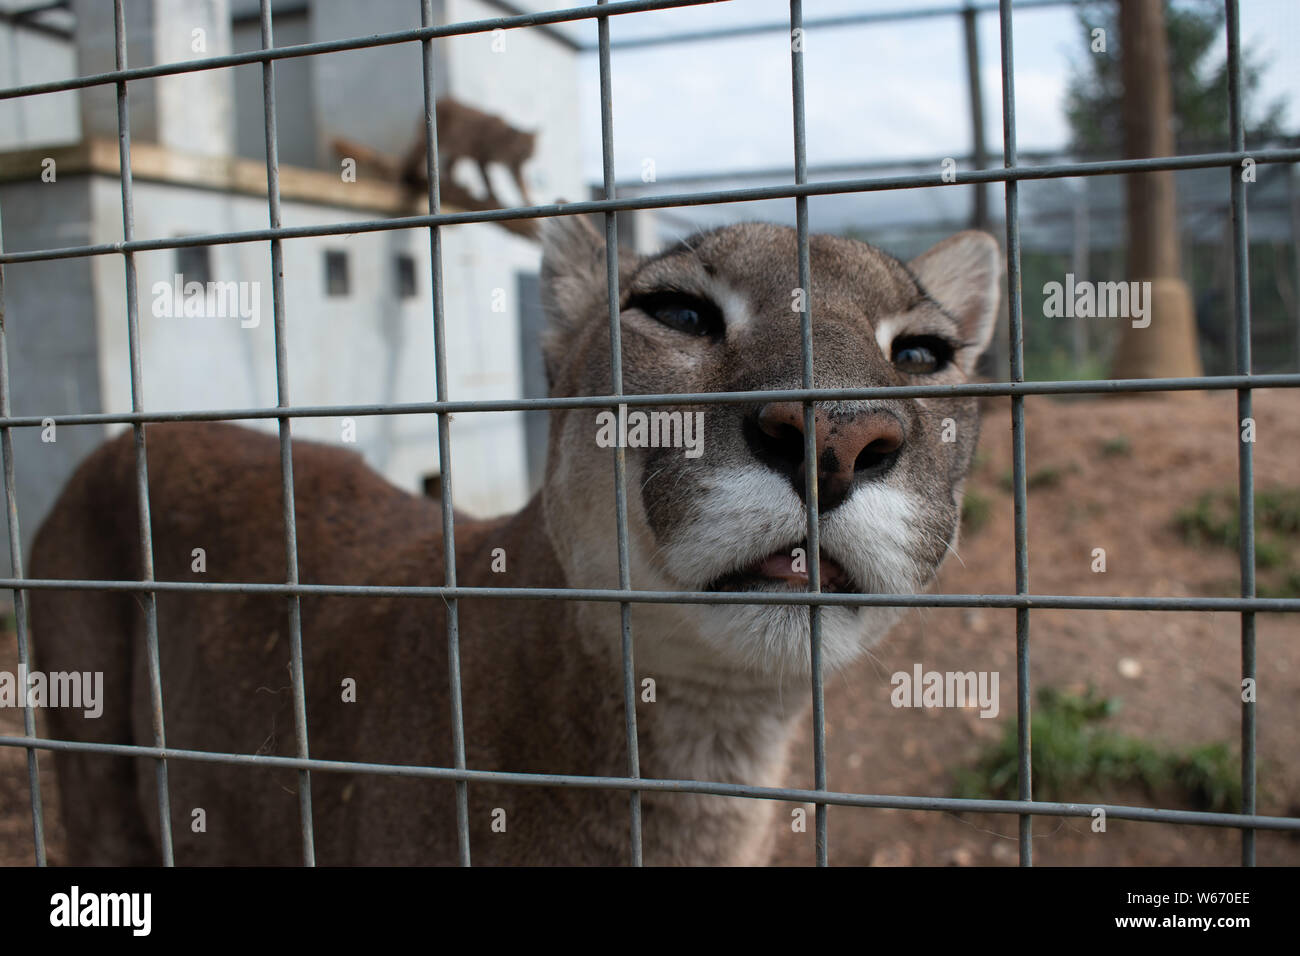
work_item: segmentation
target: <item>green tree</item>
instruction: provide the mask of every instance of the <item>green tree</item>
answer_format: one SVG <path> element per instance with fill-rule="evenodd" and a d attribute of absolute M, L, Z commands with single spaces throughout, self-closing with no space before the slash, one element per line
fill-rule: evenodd
<path fill-rule="evenodd" d="M 1175 141 L 1179 152 L 1228 149 L 1228 76 L 1224 36 L 1225 8 L 1219 0 L 1187 0 L 1177 3 L 1166 0 L 1165 9 L 1172 88 Z M 1122 97 L 1123 91 L 1119 52 L 1122 36 L 1119 27 L 1118 0 L 1098 0 L 1082 5 L 1077 13 L 1087 52 L 1074 62 L 1073 74 L 1067 90 L 1066 113 L 1072 132 L 1071 146 L 1076 152 L 1115 155 L 1123 153 Z M 1255 146 L 1279 137 L 1285 104 L 1281 99 L 1271 103 L 1258 116 L 1254 109 L 1265 64 L 1250 49 L 1242 48 L 1243 101 L 1247 112 L 1246 142 Z M 1094 30 L 1105 30 L 1106 54 L 1092 53 Z"/>

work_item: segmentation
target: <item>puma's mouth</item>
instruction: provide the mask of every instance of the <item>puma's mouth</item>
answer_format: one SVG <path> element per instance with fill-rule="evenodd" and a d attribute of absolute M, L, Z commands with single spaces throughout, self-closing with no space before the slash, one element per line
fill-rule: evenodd
<path fill-rule="evenodd" d="M 797 556 L 791 553 L 797 549 L 807 551 L 801 544 L 789 549 L 775 551 L 747 566 L 721 576 L 708 586 L 708 591 L 764 591 L 779 590 L 804 591 L 808 589 L 809 576 L 808 559 L 802 555 Z M 823 550 L 820 554 L 821 591 L 829 593 L 842 592 L 861 593 L 861 589 L 844 568 Z"/>

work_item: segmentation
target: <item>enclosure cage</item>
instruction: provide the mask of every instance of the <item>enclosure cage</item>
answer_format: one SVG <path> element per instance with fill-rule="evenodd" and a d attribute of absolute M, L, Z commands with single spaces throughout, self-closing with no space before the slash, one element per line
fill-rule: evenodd
<path fill-rule="evenodd" d="M 967 16 L 996 12 L 1000 32 L 1003 166 L 960 169 L 952 181 L 941 171 L 809 182 L 805 131 L 803 3 L 791 0 L 788 21 L 794 126 L 793 182 L 619 198 L 614 184 L 610 19 L 712 0 L 622 0 L 452 24 L 435 24 L 431 0 L 422 0 L 420 29 L 277 47 L 272 40 L 272 0 L 260 2 L 261 50 L 143 67 L 129 66 L 123 0 L 115 0 L 116 69 L 100 74 L 0 90 L 2 100 L 104 85 L 116 88 L 123 242 L 0 253 L 0 434 L 13 576 L 0 582 L 13 592 L 20 665 L 30 660 L 25 595 L 35 589 L 133 592 L 144 605 L 153 720 L 152 746 L 76 742 L 38 737 L 31 708 L 24 711 L 24 734 L 0 737 L 0 745 L 26 751 L 36 863 L 46 862 L 38 751 L 79 751 L 150 761 L 155 765 L 163 864 L 173 863 L 167 765 L 174 760 L 290 769 L 297 772 L 303 863 L 314 864 L 311 788 L 312 773 L 386 774 L 455 782 L 460 862 L 470 864 L 468 789 L 477 781 L 617 790 L 628 793 L 630 859 L 641 864 L 641 793 L 662 790 L 814 805 L 816 861 L 827 864 L 828 806 L 1006 814 L 1019 817 L 1019 863 L 1031 865 L 1033 817 L 1091 817 L 1099 808 L 1114 819 L 1232 828 L 1241 831 L 1243 865 L 1254 864 L 1256 830 L 1300 831 L 1300 819 L 1256 814 L 1256 715 L 1253 701 L 1241 705 L 1242 813 L 1225 813 L 1033 800 L 1031 777 L 1030 613 L 1036 609 L 1216 611 L 1240 615 L 1241 680 L 1253 682 L 1257 674 L 1255 616 L 1262 612 L 1299 612 L 1300 599 L 1256 596 L 1252 443 L 1239 442 L 1240 597 L 1116 597 L 1037 594 L 1029 590 L 1024 397 L 1194 390 L 1234 390 L 1239 420 L 1251 418 L 1253 389 L 1300 387 L 1300 374 L 1252 374 L 1245 165 L 1300 163 L 1300 148 L 1248 151 L 1245 141 L 1238 0 L 1225 0 L 1231 136 L 1223 151 L 1164 157 L 1025 165 L 1018 162 L 1013 59 L 1013 10 L 1039 5 L 1036 0 L 909 11 L 916 16 Z M 815 460 L 814 402 L 935 396 L 1009 396 L 1013 459 L 1015 594 L 821 593 L 816 479 L 805 484 L 810 589 L 796 594 L 653 591 L 632 588 L 629 567 L 625 454 L 614 449 L 619 588 L 613 589 L 468 588 L 457 585 L 450 416 L 459 413 L 793 401 L 804 404 L 805 457 Z M 1004 184 L 1009 327 L 1006 379 L 991 382 L 840 389 L 814 387 L 812 321 L 806 297 L 801 316 L 803 383 L 798 389 L 688 394 L 623 394 L 618 275 L 618 212 L 783 198 L 795 204 L 800 287 L 811 287 L 807 201 L 813 196 L 943 187 L 957 184 Z M 1235 371 L 1229 375 L 1152 379 L 1029 382 L 1025 381 L 1019 183 L 1032 180 L 1194 169 L 1220 170 L 1231 211 Z M 1017 800 L 843 793 L 828 788 L 820 609 L 831 606 L 1015 608 L 1019 779 Z M 810 790 L 642 777 L 639 770 L 631 605 L 675 602 L 693 604 L 781 604 L 809 606 L 814 785 Z M 448 400 L 440 229 L 450 225 L 577 215 L 604 217 L 613 392 L 607 395 L 485 401 Z M 441 211 L 435 114 L 435 39 L 591 20 L 598 24 L 604 198 L 567 203 L 449 213 Z M 626 776 L 588 776 L 485 771 L 466 766 L 459 664 L 458 600 L 472 598 L 613 602 L 621 606 L 622 683 L 628 763 Z M 282 243 L 292 239 L 401 229 L 427 229 L 432 263 L 435 400 L 416 403 L 296 407 L 287 381 Z M 283 60 L 409 42 L 422 47 L 428 214 L 293 227 L 282 226 L 275 68 Z M 437 415 L 446 581 L 426 588 L 303 584 L 298 579 L 291 422 L 302 417 Z M 445 602 L 451 690 L 454 765 L 439 767 L 332 761 L 310 757 L 304 691 L 300 598 L 325 595 L 420 597 Z M 146 251 L 261 241 L 270 244 L 277 395 L 275 407 L 151 413 L 144 408 L 135 256 Z M 129 87 L 138 80 L 260 63 L 264 104 L 268 227 L 179 238 L 136 238 L 133 210 Z M 278 584 L 198 583 L 154 580 L 144 425 L 158 421 L 277 421 L 278 425 L 288 579 Z M 166 746 L 158 656 L 157 593 L 187 591 L 282 595 L 288 608 L 296 756 L 180 750 Z M 19 417 L 11 413 L 5 322 L 23 319 L 3 314 L 3 267 L 55 258 L 120 256 L 125 266 L 132 412 Z M 14 484 L 13 429 L 40 428 L 51 420 L 58 425 L 127 424 L 134 430 L 139 534 L 143 562 L 138 579 L 114 581 L 25 578 Z"/>

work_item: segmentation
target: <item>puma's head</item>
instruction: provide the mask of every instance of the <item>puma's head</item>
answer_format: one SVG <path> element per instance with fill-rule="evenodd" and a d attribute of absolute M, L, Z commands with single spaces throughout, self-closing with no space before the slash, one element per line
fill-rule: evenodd
<path fill-rule="evenodd" d="M 799 290 L 795 230 L 770 224 L 744 224 L 703 232 L 645 259 L 623 254 L 619 264 L 623 387 L 626 394 L 728 392 L 802 387 L 801 307 L 812 310 L 813 385 L 826 388 L 965 382 L 993 333 L 1001 269 L 997 243 L 985 233 L 963 231 L 906 264 L 865 243 L 824 234 L 811 237 L 811 290 Z M 724 405 L 629 407 L 626 426 L 596 408 L 553 411 L 543 503 L 550 535 L 571 587 L 618 587 L 618 560 L 613 498 L 613 440 L 626 433 L 628 540 L 634 589 L 804 591 L 808 580 L 799 556 L 806 543 L 804 416 L 801 402 L 752 402 Z M 958 534 L 962 487 L 978 437 L 976 399 L 929 397 L 820 402 L 814 409 L 823 591 L 913 593 L 932 580 Z M 608 394 L 613 391 L 604 239 L 580 216 L 547 223 L 542 282 L 547 319 L 545 356 L 553 396 Z M 673 654 L 693 667 L 753 667 L 766 674 L 808 672 L 808 608 L 750 605 L 634 605 L 634 613 L 655 625 L 637 641 L 637 656 Z M 897 609 L 828 607 L 822 611 L 823 655 L 828 666 L 844 665 L 879 639 L 900 613 Z"/>

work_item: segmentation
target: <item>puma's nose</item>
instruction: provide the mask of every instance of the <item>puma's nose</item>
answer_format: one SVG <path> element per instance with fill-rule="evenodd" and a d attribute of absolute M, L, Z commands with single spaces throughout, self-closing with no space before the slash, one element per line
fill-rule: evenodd
<path fill-rule="evenodd" d="M 815 405 L 814 419 L 817 450 L 818 511 L 830 511 L 844 501 L 857 484 L 882 475 L 893 465 L 904 442 L 903 427 L 898 418 L 888 411 L 872 410 L 859 413 L 829 413 Z M 805 490 L 805 450 L 804 405 L 798 402 L 775 402 L 760 407 L 749 431 L 754 450 L 761 460 L 785 474 L 802 498 Z"/>

